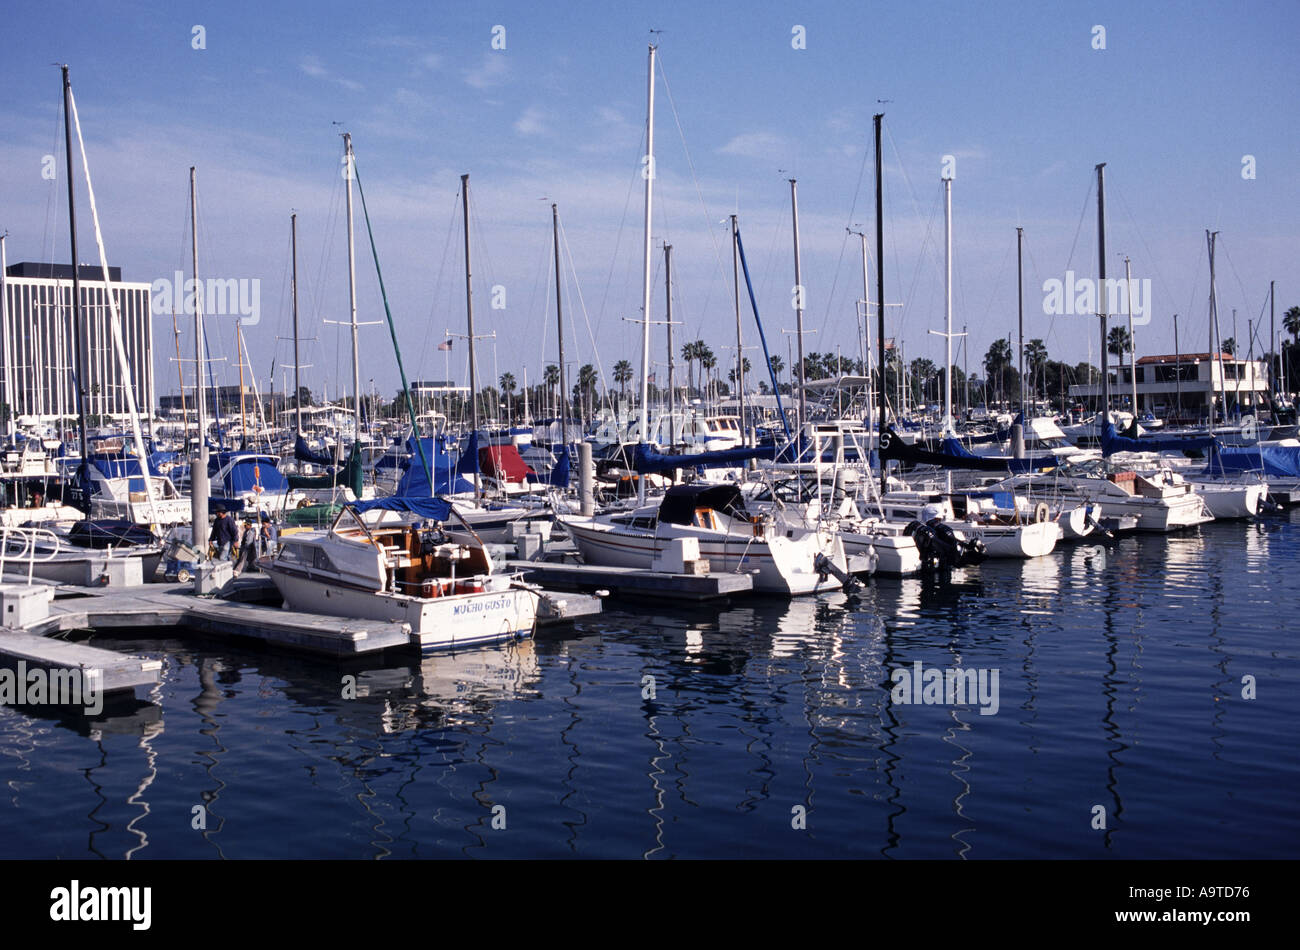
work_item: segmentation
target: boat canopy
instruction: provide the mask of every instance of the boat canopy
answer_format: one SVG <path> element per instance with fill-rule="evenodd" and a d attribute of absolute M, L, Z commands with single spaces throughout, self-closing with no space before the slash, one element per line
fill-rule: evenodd
<path fill-rule="evenodd" d="M 278 469 L 279 459 L 274 455 L 231 452 L 222 452 L 215 455 L 209 467 L 210 476 L 222 472 L 221 481 L 224 491 L 231 495 L 256 490 L 275 492 L 284 492 L 288 490 L 287 479 Z"/>
<path fill-rule="evenodd" d="M 744 499 L 735 485 L 692 485 L 673 486 L 669 488 L 662 499 L 659 510 L 659 520 L 680 525 L 690 525 L 694 523 L 697 509 L 705 508 L 730 515 L 744 512 Z"/>
<path fill-rule="evenodd" d="M 430 487 L 428 472 L 421 463 L 419 449 L 413 436 L 407 440 L 409 456 L 402 464 L 403 472 L 395 495 L 407 497 L 425 497 L 435 494 L 451 494 L 474 491 L 474 485 L 456 471 L 446 447 L 444 437 L 438 436 L 434 438 L 423 438 L 419 440 L 424 450 L 424 457 L 433 468 L 434 485 Z"/>
<path fill-rule="evenodd" d="M 655 452 L 644 444 L 637 444 L 634 453 L 632 467 L 637 473 L 648 474 L 686 468 L 700 468 L 718 466 L 733 466 L 751 459 L 773 459 L 777 452 L 774 444 L 698 453 L 677 455 L 666 455 Z"/>
<path fill-rule="evenodd" d="M 1209 463 L 1205 471 L 1205 475 L 1220 476 L 1232 473 L 1260 472 L 1268 476 L 1283 478 L 1300 478 L 1300 446 L 1274 445 L 1226 446 L 1216 443 L 1212 448 Z"/>
<path fill-rule="evenodd" d="M 519 484 L 538 474 L 524 461 L 513 444 L 483 446 L 479 450 L 479 461 L 483 474 L 507 483 Z"/>
<path fill-rule="evenodd" d="M 452 509 L 451 502 L 444 498 L 431 497 L 389 496 L 370 500 L 353 502 L 346 505 L 359 513 L 374 510 L 409 512 L 430 520 L 447 521 Z"/>
<path fill-rule="evenodd" d="M 317 465 L 328 466 L 336 464 L 336 460 L 330 455 L 312 450 L 301 433 L 297 433 L 295 438 L 294 455 L 296 460 Z"/>
<path fill-rule="evenodd" d="M 1172 436 L 1160 438 L 1133 438 L 1120 435 L 1113 423 L 1107 422 L 1103 430 L 1101 442 L 1103 455 L 1107 457 L 1119 452 L 1197 451 L 1212 447 L 1217 441 L 1213 436 L 1187 438 Z"/>

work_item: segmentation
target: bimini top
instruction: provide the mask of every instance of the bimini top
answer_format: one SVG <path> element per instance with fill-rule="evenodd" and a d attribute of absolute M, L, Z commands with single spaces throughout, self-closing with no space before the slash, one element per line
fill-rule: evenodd
<path fill-rule="evenodd" d="M 730 515 L 744 512 L 743 498 L 735 485 L 680 485 L 669 488 L 662 499 L 659 510 L 659 520 L 675 524 L 688 525 L 694 524 L 696 508 L 707 508 Z"/>

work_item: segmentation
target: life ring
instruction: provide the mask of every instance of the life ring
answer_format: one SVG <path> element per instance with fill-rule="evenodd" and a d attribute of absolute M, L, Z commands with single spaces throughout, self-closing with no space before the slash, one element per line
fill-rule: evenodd
<path fill-rule="evenodd" d="M 1049 520 L 1050 513 L 1048 506 L 1045 502 L 1038 502 L 1034 510 L 1035 521 L 1038 523 L 1043 523 Z"/>

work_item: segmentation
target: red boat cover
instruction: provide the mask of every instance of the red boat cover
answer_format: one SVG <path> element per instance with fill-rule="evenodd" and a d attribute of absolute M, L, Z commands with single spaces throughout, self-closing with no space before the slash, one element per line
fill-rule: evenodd
<path fill-rule="evenodd" d="M 528 476 L 537 474 L 524 461 L 515 446 L 511 445 L 484 446 L 479 451 L 481 469 L 484 475 L 509 483 L 523 483 Z"/>

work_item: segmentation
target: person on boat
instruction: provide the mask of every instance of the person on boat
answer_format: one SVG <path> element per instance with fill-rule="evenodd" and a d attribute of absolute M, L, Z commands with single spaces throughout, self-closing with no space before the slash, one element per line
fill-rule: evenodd
<path fill-rule="evenodd" d="M 238 539 L 238 532 L 233 520 L 225 509 L 220 509 L 217 513 L 213 531 L 213 540 L 217 545 L 217 560 L 227 560 L 231 555 L 232 548 Z"/>
<path fill-rule="evenodd" d="M 258 538 L 258 532 L 254 529 L 251 519 L 245 518 L 239 552 L 233 572 L 234 576 L 238 576 L 244 570 L 252 566 L 257 556 Z"/>
<path fill-rule="evenodd" d="M 42 489 L 38 488 L 33 491 L 31 498 L 31 508 L 40 508 L 44 506 L 44 497 Z"/>

